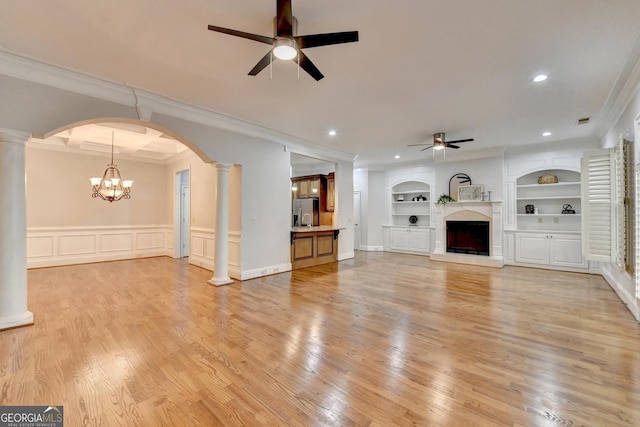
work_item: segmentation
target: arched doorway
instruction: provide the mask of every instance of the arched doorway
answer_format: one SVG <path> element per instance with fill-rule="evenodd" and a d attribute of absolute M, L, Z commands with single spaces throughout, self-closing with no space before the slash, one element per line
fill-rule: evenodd
<path fill-rule="evenodd" d="M 211 165 L 212 161 L 185 138 L 154 124 L 137 120 L 113 118 L 104 118 L 70 124 L 31 139 L 27 148 L 27 261 L 29 267 L 38 267 L 157 256 L 188 257 L 191 263 L 214 270 L 215 259 L 214 255 L 216 219 L 219 201 L 215 190 L 219 170 Z M 130 199 L 109 203 L 91 197 L 90 177 L 101 176 L 113 153 L 113 160 L 124 178 L 134 180 Z M 198 233 L 191 233 L 191 196 L 184 191 L 191 190 L 190 177 L 193 173 L 197 178 L 194 214 L 197 218 Z M 53 193 L 62 202 L 51 206 L 45 204 Z M 195 242 L 193 249 L 189 243 L 192 238 Z"/>

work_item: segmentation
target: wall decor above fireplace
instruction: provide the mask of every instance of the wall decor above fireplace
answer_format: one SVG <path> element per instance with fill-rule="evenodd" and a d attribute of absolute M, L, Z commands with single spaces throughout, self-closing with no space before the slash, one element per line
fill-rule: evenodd
<path fill-rule="evenodd" d="M 472 185 L 471 179 L 468 174 L 462 173 L 456 173 L 450 178 L 449 183 L 449 197 L 458 197 L 458 187 L 462 185 Z"/>
<path fill-rule="evenodd" d="M 458 202 L 469 201 L 478 201 L 483 200 L 483 185 L 468 185 L 464 186 L 458 186 Z"/>

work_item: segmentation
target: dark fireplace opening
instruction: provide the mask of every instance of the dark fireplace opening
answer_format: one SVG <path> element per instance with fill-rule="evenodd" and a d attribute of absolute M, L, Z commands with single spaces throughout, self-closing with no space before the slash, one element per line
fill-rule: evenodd
<path fill-rule="evenodd" d="M 489 221 L 446 221 L 446 226 L 447 252 L 468 254 L 489 256 Z"/>

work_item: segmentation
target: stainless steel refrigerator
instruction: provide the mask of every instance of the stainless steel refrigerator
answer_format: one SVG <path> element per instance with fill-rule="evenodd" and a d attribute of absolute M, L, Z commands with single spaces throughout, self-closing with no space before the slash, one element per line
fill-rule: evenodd
<path fill-rule="evenodd" d="M 304 198 L 302 199 L 293 199 L 292 222 L 292 226 L 307 226 L 311 223 L 312 226 L 319 226 L 319 198 Z"/>

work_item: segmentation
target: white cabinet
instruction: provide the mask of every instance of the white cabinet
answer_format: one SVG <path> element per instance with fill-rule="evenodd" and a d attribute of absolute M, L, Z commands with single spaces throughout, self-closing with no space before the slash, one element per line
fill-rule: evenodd
<path fill-rule="evenodd" d="M 511 261 L 516 264 L 563 270 L 584 271 L 589 269 L 589 263 L 582 253 L 581 216 L 581 172 L 564 169 L 543 169 L 518 177 L 514 184 L 515 191 L 514 210 L 517 229 L 507 234 L 508 246 L 512 252 Z M 548 175 L 557 176 L 557 183 L 539 183 L 539 177 Z M 568 208 L 574 213 L 565 213 Z"/>
<path fill-rule="evenodd" d="M 515 233 L 515 234 L 515 261 L 519 263 L 553 267 L 567 267 L 573 269 L 584 269 L 588 268 L 588 261 L 582 256 L 582 244 L 580 234 L 535 233 Z"/>
<path fill-rule="evenodd" d="M 386 227 L 386 238 L 387 244 L 385 250 L 393 251 L 425 254 L 430 252 L 430 244 L 431 230 L 427 228 L 409 227 L 395 227 Z"/>

